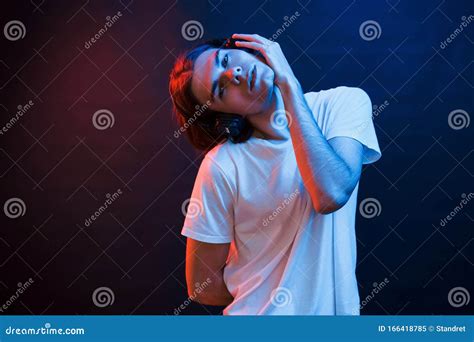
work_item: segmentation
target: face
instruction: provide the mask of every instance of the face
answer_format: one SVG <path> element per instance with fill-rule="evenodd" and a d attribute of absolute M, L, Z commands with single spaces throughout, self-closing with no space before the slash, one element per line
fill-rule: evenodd
<path fill-rule="evenodd" d="M 210 108 L 215 111 L 238 114 L 244 116 L 258 114 L 270 107 L 273 96 L 274 86 L 274 72 L 263 60 L 254 55 L 239 49 L 209 49 L 202 53 L 195 61 L 191 86 L 191 90 L 201 104 L 211 100 Z"/>

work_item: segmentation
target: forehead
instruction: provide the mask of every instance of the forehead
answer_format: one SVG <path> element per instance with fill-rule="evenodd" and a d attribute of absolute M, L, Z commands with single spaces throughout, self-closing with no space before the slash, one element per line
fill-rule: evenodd
<path fill-rule="evenodd" d="M 216 47 L 203 52 L 196 60 L 194 64 L 192 81 L 191 86 L 192 91 L 194 95 L 200 103 L 204 103 L 210 99 L 211 90 L 215 63 L 215 55 L 217 51 Z"/>

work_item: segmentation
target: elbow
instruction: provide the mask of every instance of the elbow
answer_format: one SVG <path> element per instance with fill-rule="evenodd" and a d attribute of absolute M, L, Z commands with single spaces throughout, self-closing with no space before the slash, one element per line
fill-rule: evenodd
<path fill-rule="evenodd" d="M 203 305 L 216 306 L 226 306 L 232 302 L 233 298 L 228 298 L 222 295 L 218 295 L 217 293 L 211 293 L 209 292 L 205 294 L 203 293 L 197 295 L 194 293 L 189 293 L 188 291 L 188 295 L 191 300 L 195 302 Z"/>
<path fill-rule="evenodd" d="M 209 303 L 210 301 L 208 297 L 202 294 L 197 294 L 192 292 L 194 291 L 188 291 L 188 298 L 192 300 L 194 302 L 205 305 L 210 305 Z"/>
<path fill-rule="evenodd" d="M 320 197 L 322 200 L 313 201 L 315 209 L 319 213 L 325 215 L 333 213 L 342 208 L 346 204 L 349 199 L 351 194 L 347 191 L 334 191 L 332 192 Z"/>
<path fill-rule="evenodd" d="M 356 186 L 358 181 L 358 177 L 356 178 L 353 174 L 344 181 L 339 180 L 331 185 L 324 188 L 319 188 L 318 191 L 313 191 L 311 196 L 313 197 L 314 209 L 319 213 L 324 215 L 333 213 L 338 210 L 345 206 L 345 204 L 349 201 Z"/>
<path fill-rule="evenodd" d="M 216 306 L 221 306 L 220 301 L 216 300 L 217 299 L 213 297 L 208 295 L 203 295 L 193 296 L 190 294 L 188 294 L 190 299 L 195 302 L 203 305 Z"/>
<path fill-rule="evenodd" d="M 215 277 L 211 280 L 208 278 L 207 282 L 203 282 L 200 286 L 193 289 L 188 285 L 187 291 L 189 299 L 197 303 L 205 305 L 216 306 L 226 306 L 232 302 L 233 298 L 227 290 L 224 283 L 222 278 Z"/>
<path fill-rule="evenodd" d="M 211 304 L 207 304 L 211 301 L 209 297 L 209 296 L 204 293 L 200 292 L 198 294 L 195 290 L 191 290 L 189 287 L 187 290 L 188 298 L 194 302 L 199 303 L 205 305 L 209 305 Z"/>

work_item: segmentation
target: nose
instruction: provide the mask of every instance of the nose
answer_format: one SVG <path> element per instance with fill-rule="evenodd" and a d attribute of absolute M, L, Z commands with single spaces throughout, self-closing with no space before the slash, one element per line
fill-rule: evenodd
<path fill-rule="evenodd" d="M 238 66 L 236 66 L 234 67 L 229 69 L 225 71 L 225 75 L 227 80 L 233 84 L 238 85 L 239 85 L 242 80 L 243 76 L 243 74 L 242 76 L 243 71 L 242 67 Z"/>

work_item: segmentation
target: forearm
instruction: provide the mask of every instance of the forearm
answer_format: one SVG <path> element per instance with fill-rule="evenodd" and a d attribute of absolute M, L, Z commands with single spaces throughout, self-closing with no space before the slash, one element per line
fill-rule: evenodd
<path fill-rule="evenodd" d="M 290 132 L 295 153 L 297 164 L 305 186 L 309 193 L 313 202 L 313 205 L 317 211 L 324 213 L 339 207 L 346 197 L 348 189 L 345 185 L 351 176 L 350 170 L 346 163 L 342 160 L 327 141 L 313 116 L 311 110 L 308 106 L 299 82 L 295 79 L 279 87 L 284 101 L 285 109 L 289 112 L 291 119 Z"/>

